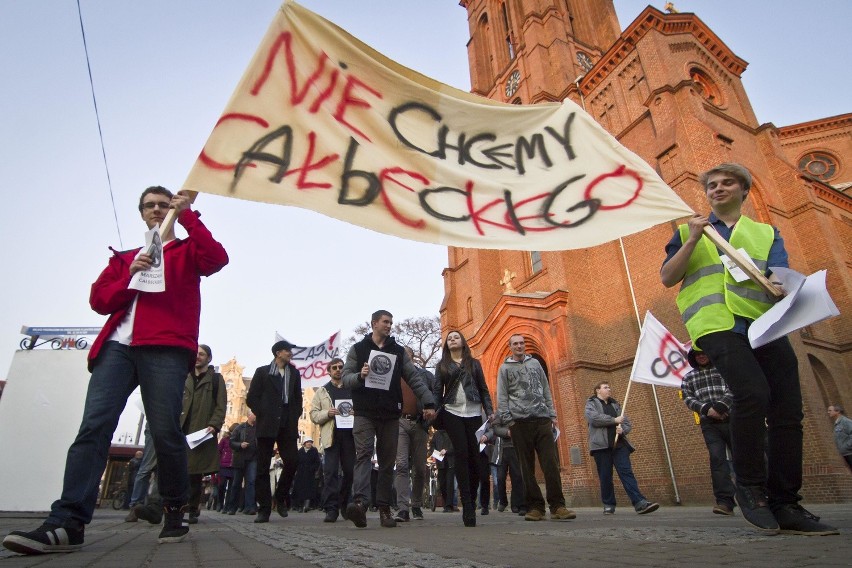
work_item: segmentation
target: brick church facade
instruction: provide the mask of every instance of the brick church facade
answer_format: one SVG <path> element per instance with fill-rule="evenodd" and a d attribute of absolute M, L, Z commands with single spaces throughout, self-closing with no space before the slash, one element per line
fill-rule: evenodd
<path fill-rule="evenodd" d="M 697 175 L 720 162 L 737 161 L 748 167 L 756 179 L 746 207 L 746 215 L 779 227 L 791 257 L 791 267 L 805 274 L 828 269 L 828 287 L 842 315 L 790 335 L 799 358 L 805 409 L 804 497 L 811 502 L 852 500 L 852 477 L 835 449 L 825 407 L 836 401 L 852 409 L 852 273 L 852 193 L 846 194 L 852 179 L 852 113 L 780 128 L 758 123 L 740 78 L 747 65 L 694 14 L 664 13 L 648 6 L 622 33 L 611 0 L 460 0 L 467 11 L 471 36 L 468 45 L 472 93 L 509 103 L 524 104 L 571 99 L 582 106 L 621 143 L 644 159 L 696 211 L 708 210 Z M 496 376 L 511 334 L 524 334 L 529 352 L 542 361 L 550 378 L 562 434 L 558 441 L 562 480 L 575 506 L 599 504 L 597 477 L 588 450 L 584 405 L 596 382 L 608 379 L 618 400 L 624 397 L 639 335 L 638 317 L 648 309 L 679 338 L 687 338 L 674 302 L 676 289 L 664 289 L 658 276 L 664 248 L 677 223 L 669 223 L 595 248 L 557 252 L 533 252 L 450 248 L 448 267 L 444 271 L 445 295 L 440 311 L 443 330 L 460 329 L 483 364 L 492 392 L 496 392 Z M 707 454 L 699 428 L 674 389 L 634 383 L 627 411 L 634 423 L 634 469 L 645 494 L 664 503 L 711 503 L 712 499 Z M 672 467 L 670 473 L 665 447 L 667 440 Z"/>

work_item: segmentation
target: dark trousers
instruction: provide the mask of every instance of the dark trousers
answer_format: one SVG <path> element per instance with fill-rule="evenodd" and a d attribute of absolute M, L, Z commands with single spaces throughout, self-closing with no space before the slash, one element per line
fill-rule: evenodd
<path fill-rule="evenodd" d="M 553 437 L 552 424 L 550 418 L 537 418 L 524 421 L 516 421 L 511 428 L 512 438 L 518 457 L 524 481 L 525 503 L 528 510 L 534 509 L 545 512 L 545 499 L 534 475 L 534 461 L 537 453 L 540 467 L 545 479 L 545 484 L 547 503 L 552 511 L 565 506 L 565 500 L 561 482 L 555 442 Z"/>
<path fill-rule="evenodd" d="M 465 418 L 459 417 L 447 411 L 444 415 L 444 428 L 453 445 L 455 474 L 458 483 L 459 497 L 463 507 L 475 506 L 477 492 L 479 488 L 480 474 L 480 465 L 478 443 L 475 433 L 483 421 L 478 417 L 469 417 Z"/>
<path fill-rule="evenodd" d="M 189 479 L 190 497 L 189 495 L 188 507 L 191 512 L 198 513 L 200 510 L 200 505 L 202 494 L 202 488 L 203 474 L 190 474 Z"/>
<path fill-rule="evenodd" d="M 491 467 L 489 458 L 484 452 L 480 452 L 479 455 L 480 479 L 479 488 L 479 504 L 482 509 L 488 509 L 490 505 L 491 489 Z"/>
<path fill-rule="evenodd" d="M 333 442 L 332 446 L 324 449 L 323 475 L 324 483 L 320 502 L 322 510 L 335 512 L 346 508 L 351 498 L 355 458 L 355 447 L 351 429 L 335 429 Z"/>
<path fill-rule="evenodd" d="M 258 437 L 258 456 L 255 489 L 259 512 L 267 513 L 271 512 L 273 495 L 271 494 L 270 475 L 270 466 L 276 444 L 284 465 L 274 495 L 275 502 L 290 507 L 290 492 L 295 474 L 298 459 L 297 436 L 287 428 L 280 428 L 276 438 Z"/>
<path fill-rule="evenodd" d="M 257 460 L 248 460 L 244 462 L 243 467 L 233 467 L 233 478 L 226 503 L 226 507 L 229 512 L 236 511 L 242 506 L 245 510 L 256 511 L 256 498 L 255 483 L 257 468 Z M 245 489 L 243 492 L 243 482 L 245 479 Z"/>
<path fill-rule="evenodd" d="M 756 349 L 750 347 L 747 337 L 729 331 L 708 334 L 698 339 L 698 344 L 707 354 L 728 385 L 734 397 L 733 407 L 730 414 L 730 427 L 734 467 L 738 484 L 745 486 L 763 486 L 767 488 L 771 506 L 797 503 L 802 482 L 803 411 L 797 359 L 788 339 L 784 337 Z"/>
<path fill-rule="evenodd" d="M 709 453 L 709 457 L 713 490 L 716 503 L 723 504 L 733 508 L 735 489 L 731 474 L 731 470 L 727 455 L 727 450 L 731 445 L 730 429 L 728 422 L 718 422 L 702 417 L 701 430 Z"/>
<path fill-rule="evenodd" d="M 615 507 L 616 503 L 613 481 L 613 468 L 615 468 L 624 489 L 634 507 L 646 499 L 639 490 L 638 483 L 633 473 L 630 458 L 630 451 L 626 445 L 620 444 L 614 449 L 605 449 L 592 452 L 596 465 L 600 482 L 601 500 L 605 506 Z"/>
<path fill-rule="evenodd" d="M 453 507 L 454 496 L 455 492 L 455 474 L 454 467 L 445 467 L 447 468 L 438 469 L 438 482 L 445 509 Z"/>
<path fill-rule="evenodd" d="M 514 446 L 507 446 L 503 445 L 502 460 L 498 467 L 498 475 L 497 480 L 498 486 L 499 502 L 504 506 L 509 506 L 509 500 L 507 494 L 507 474 L 511 479 L 512 484 L 511 501 L 511 507 L 512 511 L 524 509 L 525 505 L 524 483 L 519 461 Z"/>

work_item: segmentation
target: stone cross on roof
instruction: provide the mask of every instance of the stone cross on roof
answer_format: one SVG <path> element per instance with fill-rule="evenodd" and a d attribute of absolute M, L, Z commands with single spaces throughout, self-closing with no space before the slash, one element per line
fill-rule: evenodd
<path fill-rule="evenodd" d="M 515 272 L 511 272 L 507 269 L 505 269 L 503 278 L 498 283 L 504 286 L 504 294 L 513 294 L 517 292 L 512 285 L 512 281 L 516 276 Z"/>

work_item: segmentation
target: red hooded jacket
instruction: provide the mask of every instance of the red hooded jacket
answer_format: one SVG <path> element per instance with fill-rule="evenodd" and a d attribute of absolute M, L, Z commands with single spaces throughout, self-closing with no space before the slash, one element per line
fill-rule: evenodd
<path fill-rule="evenodd" d="M 113 250 L 114 255 L 91 288 L 90 305 L 94 311 L 109 318 L 90 349 L 88 359 L 90 372 L 104 343 L 118 327 L 138 294 L 131 346 L 168 346 L 185 348 L 191 352 L 193 362 L 197 348 L 201 302 L 200 297 L 200 277 L 212 275 L 222 269 L 230 261 L 226 251 L 199 219 L 200 213 L 186 209 L 179 214 L 178 221 L 187 231 L 189 238 L 173 240 L 164 246 L 166 291 L 159 293 L 141 292 L 128 288 L 131 278 L 129 267 L 140 249 L 119 252 Z"/>

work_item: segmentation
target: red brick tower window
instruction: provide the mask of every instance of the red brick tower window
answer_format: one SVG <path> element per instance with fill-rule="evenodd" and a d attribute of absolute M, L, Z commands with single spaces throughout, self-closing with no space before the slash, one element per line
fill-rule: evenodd
<path fill-rule="evenodd" d="M 817 179 L 825 181 L 831 179 L 837 172 L 837 160 L 832 156 L 824 152 L 812 152 L 801 157 L 798 163 L 799 170 L 808 175 Z"/>
<path fill-rule="evenodd" d="M 715 106 L 722 106 L 723 102 L 720 90 L 713 80 L 705 73 L 699 69 L 695 68 L 690 70 L 690 77 L 694 82 L 696 92 L 706 100 Z"/>

